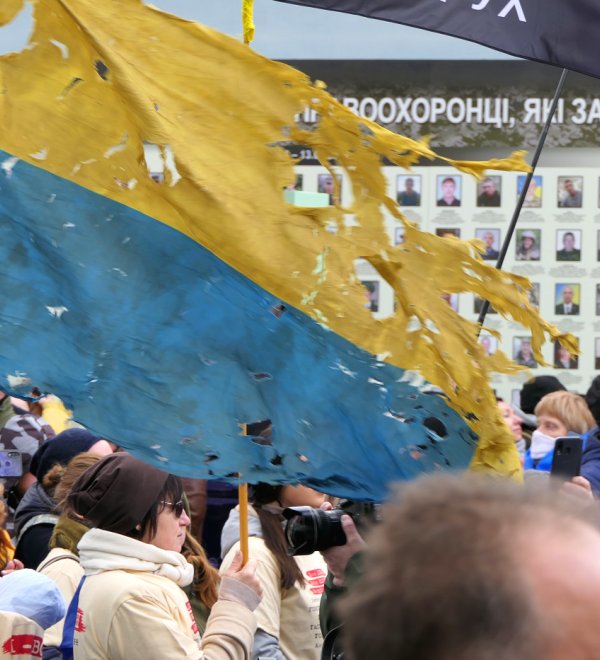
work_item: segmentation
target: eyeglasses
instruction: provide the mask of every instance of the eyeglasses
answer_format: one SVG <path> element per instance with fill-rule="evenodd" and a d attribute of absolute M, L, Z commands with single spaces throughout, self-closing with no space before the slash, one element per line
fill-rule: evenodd
<path fill-rule="evenodd" d="M 172 507 L 176 517 L 178 519 L 180 518 L 184 510 L 184 504 L 182 500 L 174 503 L 164 501 L 160 501 L 159 503 Z"/>

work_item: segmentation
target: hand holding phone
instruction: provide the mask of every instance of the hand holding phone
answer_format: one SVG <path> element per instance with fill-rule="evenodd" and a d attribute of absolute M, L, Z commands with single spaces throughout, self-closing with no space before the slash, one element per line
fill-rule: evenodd
<path fill-rule="evenodd" d="M 570 481 L 575 477 L 579 476 L 580 472 L 583 449 L 583 439 L 579 436 L 570 436 L 557 439 L 555 444 L 552 464 L 551 469 L 551 475 L 555 480 L 566 481 Z"/>

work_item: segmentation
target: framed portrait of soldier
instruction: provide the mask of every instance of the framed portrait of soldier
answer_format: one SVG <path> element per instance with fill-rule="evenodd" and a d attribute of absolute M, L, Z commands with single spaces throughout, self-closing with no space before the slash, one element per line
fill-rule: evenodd
<path fill-rule="evenodd" d="M 459 175 L 437 175 L 437 207 L 461 207 L 462 191 L 462 177 Z"/>
<path fill-rule="evenodd" d="M 482 255 L 482 260 L 497 260 L 500 248 L 500 230 L 496 228 L 491 229 L 476 229 L 475 234 L 476 238 L 482 240 L 485 246 L 485 251 Z"/>
<path fill-rule="evenodd" d="M 600 229 L 597 233 L 597 260 L 600 261 Z"/>
<path fill-rule="evenodd" d="M 539 261 L 541 257 L 541 230 L 537 229 L 517 229 L 516 252 L 515 257 L 517 261 Z"/>
<path fill-rule="evenodd" d="M 417 207 L 421 206 L 422 179 L 421 175 L 397 175 L 397 201 L 400 206 L 407 207 Z"/>
<path fill-rule="evenodd" d="M 335 193 L 335 185 L 333 176 L 330 174 L 319 174 L 317 181 L 319 193 L 324 193 L 329 195 L 329 202 L 332 206 L 337 200 L 338 204 L 341 200 L 342 188 L 342 175 L 336 175 L 339 186 L 339 192 L 340 198 L 336 200 Z"/>
<path fill-rule="evenodd" d="M 456 312 L 458 312 L 458 294 L 452 294 L 445 292 L 441 295 L 442 299 L 446 301 L 451 308 Z"/>
<path fill-rule="evenodd" d="M 578 284 L 559 283 L 555 285 L 555 314 L 560 315 L 580 315 L 580 285 Z"/>
<path fill-rule="evenodd" d="M 497 351 L 498 347 L 498 342 L 497 338 L 489 335 L 482 335 L 479 339 L 479 343 L 482 347 L 484 351 L 486 357 L 490 357 Z"/>
<path fill-rule="evenodd" d="M 595 369 L 600 369 L 600 338 L 596 338 L 595 341 Z"/>
<path fill-rule="evenodd" d="M 537 368 L 537 363 L 534 358 L 533 351 L 531 344 L 531 337 L 521 337 L 514 337 L 513 342 L 513 360 L 519 365 L 531 368 Z"/>
<path fill-rule="evenodd" d="M 362 281 L 365 291 L 366 300 L 363 306 L 372 312 L 379 312 L 379 295 L 380 289 L 378 281 Z"/>
<path fill-rule="evenodd" d="M 557 341 L 554 343 L 554 367 L 557 369 L 578 369 L 578 355 L 573 355 Z"/>
<path fill-rule="evenodd" d="M 394 230 L 394 245 L 398 246 L 399 245 L 403 244 L 405 240 L 405 228 L 403 227 L 396 227 Z"/>
<path fill-rule="evenodd" d="M 501 207 L 501 196 L 502 176 L 490 176 L 483 179 L 477 186 L 477 207 Z"/>
<path fill-rule="evenodd" d="M 596 285 L 596 315 L 600 316 L 600 285 Z"/>
<path fill-rule="evenodd" d="M 572 262 L 581 260 L 581 253 L 582 231 L 578 229 L 568 230 L 557 230 L 556 249 L 556 261 L 568 261 Z"/>
<path fill-rule="evenodd" d="M 482 298 L 476 294 L 474 294 L 474 313 L 479 315 L 482 311 L 483 303 L 484 302 Z M 488 314 L 496 314 L 496 311 L 491 304 L 488 310 Z"/>
<path fill-rule="evenodd" d="M 558 176 L 558 208 L 581 208 L 583 199 L 583 176 Z"/>
<path fill-rule="evenodd" d="M 285 190 L 293 192 L 294 191 L 302 191 L 303 189 L 303 175 L 301 174 L 297 174 L 294 183 L 289 185 L 285 187 Z"/>
<path fill-rule="evenodd" d="M 435 232 L 437 236 L 447 238 L 460 238 L 461 234 L 460 228 L 437 228 Z"/>
<path fill-rule="evenodd" d="M 534 176 L 528 186 L 523 206 L 526 208 L 541 208 L 542 204 L 543 176 Z M 519 198 L 521 195 L 526 182 L 527 176 L 518 176 L 517 183 L 517 197 Z"/>

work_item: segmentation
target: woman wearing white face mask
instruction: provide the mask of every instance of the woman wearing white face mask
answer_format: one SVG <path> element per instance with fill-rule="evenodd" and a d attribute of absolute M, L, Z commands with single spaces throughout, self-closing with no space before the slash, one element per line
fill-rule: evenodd
<path fill-rule="evenodd" d="M 533 470 L 550 471 L 551 467 L 556 439 L 572 433 L 583 435 L 596 426 L 595 422 L 584 399 L 580 396 L 566 391 L 557 391 L 544 396 L 535 408 L 538 426 L 532 435 L 531 446 L 525 456 L 524 470 Z"/>

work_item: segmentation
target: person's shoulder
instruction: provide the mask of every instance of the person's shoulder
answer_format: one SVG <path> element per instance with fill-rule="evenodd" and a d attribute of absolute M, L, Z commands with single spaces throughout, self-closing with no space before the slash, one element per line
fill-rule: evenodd
<path fill-rule="evenodd" d="M 600 460 L 600 432 L 598 428 L 595 428 L 585 436 L 585 442 L 582 457 L 582 462 L 587 462 L 593 460 Z"/>

